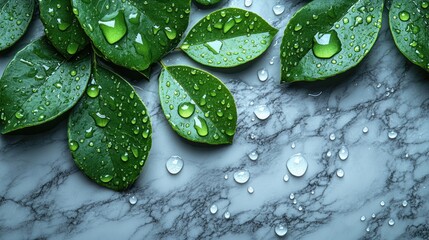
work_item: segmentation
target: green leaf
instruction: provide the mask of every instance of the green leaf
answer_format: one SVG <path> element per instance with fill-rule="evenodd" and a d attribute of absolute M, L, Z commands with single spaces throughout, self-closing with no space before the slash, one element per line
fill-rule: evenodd
<path fill-rule="evenodd" d="M 429 71 L 429 1 L 425 0 L 404 1 L 398 0 L 393 0 L 389 13 L 390 27 L 396 45 L 402 53 L 405 56 L 412 62 L 428 71 Z"/>
<path fill-rule="evenodd" d="M 97 65 L 93 70 L 91 82 L 87 89 L 87 93 L 82 98 L 70 117 L 68 127 L 69 148 L 78 167 L 91 179 L 100 185 L 115 190 L 123 190 L 130 186 L 138 177 L 150 151 L 152 129 L 148 113 L 143 103 L 131 85 L 119 76 Z"/>
<path fill-rule="evenodd" d="M 67 111 L 75 105 L 83 93 L 88 81 L 90 74 L 90 66 L 91 62 L 88 54 L 81 55 L 72 60 L 67 60 L 52 47 L 44 37 L 31 43 L 22 50 L 18 52 L 6 68 L 0 81 L 0 121 L 2 126 L 0 128 L 3 134 L 17 130 L 46 123 L 56 118 Z"/>
<path fill-rule="evenodd" d="M 83 28 L 94 44 L 106 58 L 116 64 L 135 70 L 141 71 L 147 69 L 151 64 L 156 62 L 177 45 L 188 25 L 190 9 L 190 0 L 172 1 L 147 0 L 143 1 L 127 0 L 119 1 L 103 0 L 99 1 L 77 0 L 72 0 L 72 4 L 76 15 Z"/>
<path fill-rule="evenodd" d="M 186 54 L 196 61 L 204 65 L 214 67 L 225 68 L 234 67 L 248 62 L 256 58 L 266 51 L 278 31 L 270 25 L 262 18 L 256 14 L 251 12 L 236 8 L 227 8 L 213 12 L 202 19 L 194 26 L 186 37 L 181 48 Z"/>
<path fill-rule="evenodd" d="M 46 35 L 54 47 L 67 58 L 69 58 L 84 48 L 85 48 L 89 41 L 85 33 L 73 13 L 71 3 L 70 1 L 58 0 L 39 0 L 40 13 L 40 17 L 45 29 Z"/>
<path fill-rule="evenodd" d="M 11 46 L 23 36 L 26 31 L 29 24 L 32 18 L 33 13 L 34 9 L 34 0 L 0 0 L 0 29 L 2 30 L 0 36 L 0 51 L 5 49 Z"/>
<path fill-rule="evenodd" d="M 195 0 L 195 2 L 201 5 L 206 6 L 212 6 L 217 4 L 221 1 L 223 0 Z"/>
<path fill-rule="evenodd" d="M 168 67 L 164 67 L 159 78 L 159 92 L 161 104 L 165 115 L 171 126 L 180 136 L 191 141 L 215 145 L 232 143 L 236 128 L 237 116 L 236 106 L 233 97 L 225 85 L 218 79 L 212 75 L 204 71 L 186 66 L 172 66 Z"/>
<path fill-rule="evenodd" d="M 285 29 L 281 47 L 281 78 L 282 82 L 309 81 L 319 80 L 336 75 L 349 69 L 357 65 L 371 49 L 376 40 L 381 27 L 383 4 L 383 0 L 314 0 L 298 11 L 292 18 Z"/>

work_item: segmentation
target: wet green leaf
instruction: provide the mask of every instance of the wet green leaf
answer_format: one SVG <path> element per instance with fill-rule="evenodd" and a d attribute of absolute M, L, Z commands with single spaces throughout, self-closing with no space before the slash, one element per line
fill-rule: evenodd
<path fill-rule="evenodd" d="M 90 58 L 87 53 L 72 60 L 67 60 L 52 47 L 44 37 L 32 43 L 16 54 L 14 58 L 6 68 L 0 81 L 0 112 L 1 132 L 4 134 L 17 130 L 46 123 L 56 118 L 74 106 L 83 93 L 88 81 L 90 74 Z"/>
<path fill-rule="evenodd" d="M 141 71 L 147 69 L 151 64 L 160 60 L 163 56 L 177 45 L 188 25 L 190 8 L 190 0 L 172 1 L 147 0 L 143 1 L 133 1 L 129 0 L 117 1 L 103 0 L 99 1 L 77 0 L 72 0 L 73 10 L 81 24 L 83 28 L 94 44 L 106 58 L 116 64 L 135 70 Z"/>
<path fill-rule="evenodd" d="M 194 1 L 201 5 L 206 6 L 212 6 L 220 2 L 221 1 L 223 0 L 196 0 Z"/>
<path fill-rule="evenodd" d="M 11 46 L 23 36 L 26 31 L 29 24 L 32 18 L 33 13 L 34 9 L 34 0 L 0 0 L 0 29 L 2 30 L 0 36 L 0 51 L 5 49 Z"/>
<path fill-rule="evenodd" d="M 310 81 L 320 80 L 343 72 L 357 65 L 371 49 L 376 40 L 381 27 L 383 4 L 383 0 L 314 0 L 302 8 L 292 17 L 285 30 L 281 48 L 281 79 L 283 82 Z"/>
<path fill-rule="evenodd" d="M 390 10 L 389 16 L 390 24 L 390 28 L 395 42 L 400 51 L 412 62 L 428 71 L 429 71 L 429 0 L 402 1 L 398 0 L 393 0 Z"/>
<path fill-rule="evenodd" d="M 97 65 L 93 70 L 91 81 L 84 95 L 70 117 L 68 127 L 69 148 L 78 167 L 91 179 L 100 185 L 115 190 L 123 190 L 133 184 L 138 177 L 147 158 L 151 147 L 151 139 L 152 129 L 148 113 L 143 103 L 131 85 L 119 76 Z"/>
<path fill-rule="evenodd" d="M 164 67 L 159 78 L 159 92 L 161 104 L 165 115 L 171 126 L 180 136 L 191 141 L 215 145 L 220 144 L 228 144 L 232 143 L 236 128 L 237 116 L 236 106 L 233 97 L 225 85 L 219 79 L 204 71 L 186 66 L 172 66 L 170 67 Z"/>
<path fill-rule="evenodd" d="M 267 50 L 278 30 L 269 25 L 264 19 L 254 13 L 235 8 L 227 8 L 213 12 L 202 19 L 191 29 L 190 33 L 186 36 L 181 49 L 194 60 L 200 63 L 208 66 L 224 68 L 233 67 L 246 63 L 256 58 Z"/>
<path fill-rule="evenodd" d="M 84 48 L 89 42 L 87 37 L 73 13 L 71 3 L 70 1 L 58 0 L 39 0 L 40 14 L 40 18 L 45 28 L 46 35 L 54 47 L 67 58 L 69 58 Z"/>

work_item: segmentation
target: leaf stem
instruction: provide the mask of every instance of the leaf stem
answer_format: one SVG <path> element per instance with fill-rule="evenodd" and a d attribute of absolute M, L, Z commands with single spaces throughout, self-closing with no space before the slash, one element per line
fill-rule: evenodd
<path fill-rule="evenodd" d="M 161 64 L 162 68 L 165 68 L 163 69 L 167 68 L 167 66 L 161 59 L 159 62 Z"/>

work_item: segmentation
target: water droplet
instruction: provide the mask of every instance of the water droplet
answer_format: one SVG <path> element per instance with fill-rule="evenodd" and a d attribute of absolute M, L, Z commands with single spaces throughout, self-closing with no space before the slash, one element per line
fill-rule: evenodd
<path fill-rule="evenodd" d="M 197 116 L 195 117 L 194 118 L 194 127 L 197 132 L 198 135 L 202 137 L 204 137 L 208 135 L 209 131 L 208 126 L 206 120 L 200 117 L 201 116 Z"/>
<path fill-rule="evenodd" d="M 283 13 L 285 9 L 285 6 L 283 5 L 278 4 L 274 6 L 273 5 L 272 11 L 273 9 L 274 14 L 277 16 Z"/>
<path fill-rule="evenodd" d="M 128 153 L 126 152 L 121 156 L 121 160 L 125 162 L 128 161 Z"/>
<path fill-rule="evenodd" d="M 295 199 L 295 197 L 294 193 L 291 193 L 289 196 L 289 197 L 291 200 Z"/>
<path fill-rule="evenodd" d="M 402 203 L 402 206 L 405 207 L 409 204 L 408 203 L 405 199 Z"/>
<path fill-rule="evenodd" d="M 106 183 L 110 182 L 113 178 L 113 176 L 108 174 L 100 176 L 100 180 L 104 183 Z"/>
<path fill-rule="evenodd" d="M 110 120 L 111 119 L 102 114 L 98 112 L 94 114 L 91 114 L 91 116 L 95 122 L 96 125 L 103 128 L 104 127 L 106 127 Z"/>
<path fill-rule="evenodd" d="M 214 205 L 211 205 L 210 209 L 210 213 L 213 214 L 217 213 L 218 209 L 217 205 L 213 204 Z"/>
<path fill-rule="evenodd" d="M 253 194 L 254 192 L 254 191 L 253 187 L 249 186 L 247 190 L 249 194 Z"/>
<path fill-rule="evenodd" d="M 292 155 L 287 162 L 286 166 L 287 166 L 288 171 L 294 176 L 299 177 L 303 176 L 307 170 L 308 166 L 307 160 L 299 153 L 298 154 Z"/>
<path fill-rule="evenodd" d="M 329 136 L 329 139 L 332 141 L 334 141 L 336 138 L 335 134 L 333 133 L 332 132 Z"/>
<path fill-rule="evenodd" d="M 360 221 L 362 221 L 362 222 L 366 220 L 366 217 L 365 216 L 361 216 Z"/>
<path fill-rule="evenodd" d="M 275 232 L 277 236 L 282 237 L 286 235 L 288 231 L 287 227 L 282 224 L 278 224 L 275 228 Z"/>
<path fill-rule="evenodd" d="M 253 4 L 253 0 L 244 0 L 244 5 L 247 7 L 249 7 Z"/>
<path fill-rule="evenodd" d="M 286 182 L 290 181 L 289 180 L 289 177 L 286 173 L 283 177 L 283 181 Z"/>
<path fill-rule="evenodd" d="M 72 55 L 76 53 L 79 47 L 79 44 L 75 43 L 76 42 L 72 42 L 68 44 L 67 48 L 67 52 Z"/>
<path fill-rule="evenodd" d="M 96 85 L 90 85 L 89 87 L 88 85 L 87 92 L 86 90 L 88 96 L 92 98 L 96 98 L 99 94 L 100 90 L 98 86 Z"/>
<path fill-rule="evenodd" d="M 401 11 L 399 14 L 399 18 L 400 20 L 405 22 L 409 20 L 410 18 L 410 14 L 406 11 Z"/>
<path fill-rule="evenodd" d="M 366 232 L 369 232 L 370 230 L 370 228 L 368 226 L 366 229 Z"/>
<path fill-rule="evenodd" d="M 380 204 L 380 206 L 383 206 L 381 207 L 385 206 L 385 202 L 383 201 L 381 201 Z"/>
<path fill-rule="evenodd" d="M 376 216 L 374 212 L 371 216 L 374 220 Z"/>
<path fill-rule="evenodd" d="M 326 154 L 327 157 L 331 157 L 332 156 L 332 152 L 330 151 L 329 150 Z"/>
<path fill-rule="evenodd" d="M 231 216 L 230 212 L 226 211 L 224 214 L 224 218 L 227 219 L 229 219 Z"/>
<path fill-rule="evenodd" d="M 164 31 L 166 35 L 169 40 L 173 40 L 175 39 L 177 35 L 176 30 L 172 29 L 169 27 L 165 27 Z"/>
<path fill-rule="evenodd" d="M 337 169 L 336 174 L 339 178 L 343 178 L 345 173 L 343 169 L 339 168 L 341 169 Z"/>
<path fill-rule="evenodd" d="M 317 57 L 323 59 L 327 59 L 332 57 L 341 51 L 341 42 L 335 30 L 332 30 L 326 33 L 318 33 L 314 36 L 313 43 L 313 54 Z"/>
<path fill-rule="evenodd" d="M 397 136 L 398 135 L 397 132 L 396 132 L 392 130 L 393 131 L 389 131 L 388 136 L 389 139 L 395 139 Z"/>
<path fill-rule="evenodd" d="M 221 49 L 223 45 L 223 42 L 219 40 L 214 40 L 216 41 L 211 41 L 204 44 L 204 46 L 208 48 L 209 50 L 215 54 L 219 54 Z"/>
<path fill-rule="evenodd" d="M 226 33 L 235 25 L 235 20 L 233 18 L 229 18 L 225 24 L 224 24 L 223 28 L 223 32 Z"/>
<path fill-rule="evenodd" d="M 388 222 L 389 226 L 393 226 L 395 223 L 396 222 L 392 219 L 391 218 Z"/>
<path fill-rule="evenodd" d="M 76 151 L 79 147 L 79 146 L 78 142 L 74 141 L 70 141 L 69 144 L 69 148 L 72 152 Z"/>
<path fill-rule="evenodd" d="M 268 71 L 264 68 L 259 70 L 258 70 L 257 74 L 258 78 L 261 82 L 263 82 L 267 80 L 269 76 Z"/>
<path fill-rule="evenodd" d="M 68 29 L 71 24 L 68 22 L 63 22 L 62 19 L 58 18 L 57 21 L 58 29 L 62 31 L 64 31 Z"/>
<path fill-rule="evenodd" d="M 345 146 L 341 146 L 341 147 L 338 153 L 339 158 L 344 161 L 345 160 L 348 158 L 349 154 L 348 148 Z"/>
<path fill-rule="evenodd" d="M 144 36 L 139 33 L 138 33 L 134 41 L 133 45 L 137 53 L 142 56 L 145 56 L 149 58 L 151 57 L 151 53 L 148 42 L 147 41 Z"/>
<path fill-rule="evenodd" d="M 421 4 L 421 6 L 423 9 L 427 9 L 429 6 L 429 2 L 425 1 L 424 0 Z"/>
<path fill-rule="evenodd" d="M 259 154 L 255 151 L 254 151 L 250 153 L 249 152 L 248 156 L 250 160 L 255 161 L 258 159 Z"/>
<path fill-rule="evenodd" d="M 267 119 L 270 115 L 271 114 L 269 108 L 265 105 L 260 105 L 258 106 L 257 106 L 254 112 L 254 113 L 258 119 L 263 120 Z"/>
<path fill-rule="evenodd" d="M 226 180 L 229 178 L 227 173 L 226 175 L 225 173 L 224 178 Z"/>
<path fill-rule="evenodd" d="M 166 164 L 166 168 L 169 173 L 175 175 L 179 173 L 182 169 L 184 165 L 184 162 L 180 156 L 172 156 L 167 160 Z"/>
<path fill-rule="evenodd" d="M 19 112 L 17 112 L 16 111 L 15 116 L 17 119 L 22 119 L 24 117 L 23 113 Z"/>
<path fill-rule="evenodd" d="M 368 127 L 365 126 L 362 130 L 363 133 L 368 133 L 369 130 Z"/>
<path fill-rule="evenodd" d="M 123 11 L 121 10 L 107 15 L 102 18 L 98 23 L 101 29 L 104 36 L 109 44 L 113 44 L 117 42 L 122 39 L 125 35 L 127 31 L 127 28 L 125 20 Z"/>
<path fill-rule="evenodd" d="M 129 203 L 132 205 L 135 205 L 137 202 L 137 198 L 135 196 L 131 196 L 129 199 Z"/>
<path fill-rule="evenodd" d="M 191 117 L 195 110 L 195 105 L 189 102 L 184 102 L 180 104 L 178 108 L 178 113 L 181 117 L 186 118 L 187 118 Z"/>
<path fill-rule="evenodd" d="M 246 183 L 249 179 L 250 177 L 250 173 L 246 170 L 240 170 L 236 172 L 235 172 L 233 176 L 235 181 L 238 183 L 242 184 Z"/>

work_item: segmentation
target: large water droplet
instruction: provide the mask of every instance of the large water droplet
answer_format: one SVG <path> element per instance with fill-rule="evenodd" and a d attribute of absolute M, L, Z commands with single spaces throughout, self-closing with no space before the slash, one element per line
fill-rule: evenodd
<path fill-rule="evenodd" d="M 86 90 L 88 96 L 92 98 L 94 98 L 98 96 L 100 91 L 99 87 L 97 86 L 99 85 L 90 85 L 89 87 L 88 85 L 87 92 Z"/>
<path fill-rule="evenodd" d="M 260 105 L 258 106 L 257 106 L 254 112 L 254 113 L 258 119 L 263 120 L 267 119 L 270 115 L 271 114 L 269 108 L 265 105 Z"/>
<path fill-rule="evenodd" d="M 287 227 L 286 226 L 282 224 L 278 224 L 275 228 L 275 232 L 277 236 L 282 237 L 286 235 L 288 231 Z"/>
<path fill-rule="evenodd" d="M 169 173 L 174 175 L 179 173 L 182 169 L 184 165 L 184 162 L 180 156 L 172 156 L 167 160 L 166 164 L 166 168 Z"/>
<path fill-rule="evenodd" d="M 202 137 L 207 136 L 209 132 L 208 126 L 206 120 L 200 117 L 201 116 L 198 116 L 194 117 L 194 127 L 196 130 L 198 135 Z"/>
<path fill-rule="evenodd" d="M 214 40 L 216 41 L 211 41 L 204 44 L 204 46 L 208 48 L 209 50 L 215 54 L 219 54 L 223 44 L 223 42 L 219 40 Z"/>
<path fill-rule="evenodd" d="M 338 153 L 339 158 L 344 161 L 345 160 L 348 158 L 349 152 L 347 147 L 345 146 L 341 146 L 341 147 Z"/>
<path fill-rule="evenodd" d="M 103 128 L 104 127 L 106 127 L 110 120 L 111 119 L 106 116 L 98 112 L 94 114 L 91 114 L 91 116 L 95 122 L 96 125 Z"/>
<path fill-rule="evenodd" d="M 268 71 L 264 68 L 259 70 L 258 69 L 257 75 L 259 80 L 263 82 L 267 80 L 269 76 Z"/>
<path fill-rule="evenodd" d="M 214 205 L 211 205 L 210 209 L 210 213 L 213 214 L 217 213 L 218 209 L 217 205 L 213 204 Z"/>
<path fill-rule="evenodd" d="M 285 6 L 283 5 L 278 4 L 274 6 L 273 5 L 272 11 L 273 9 L 274 14 L 277 16 L 283 13 L 285 9 Z"/>
<path fill-rule="evenodd" d="M 195 110 L 195 105 L 189 102 L 184 102 L 180 104 L 178 108 L 178 113 L 181 117 L 186 118 L 187 118 L 191 117 Z"/>
<path fill-rule="evenodd" d="M 246 183 L 249 179 L 250 177 L 250 173 L 246 170 L 240 170 L 236 172 L 235 172 L 233 176 L 235 181 L 238 183 L 242 184 Z"/>
<path fill-rule="evenodd" d="M 294 176 L 299 177 L 303 176 L 307 170 L 308 166 L 307 160 L 299 153 L 298 154 L 292 155 L 287 162 L 286 166 L 287 166 L 288 171 Z"/>
<path fill-rule="evenodd" d="M 171 29 L 170 27 L 165 27 L 164 31 L 166 35 L 169 40 L 174 40 L 176 38 L 177 34 L 175 29 Z"/>
<path fill-rule="evenodd" d="M 102 18 L 98 23 L 101 29 L 104 36 L 108 42 L 108 43 L 113 44 L 117 42 L 123 38 L 127 32 L 127 28 L 125 20 L 123 11 L 121 10 L 107 15 Z"/>
<path fill-rule="evenodd" d="M 400 20 L 405 22 L 409 20 L 410 18 L 410 14 L 406 11 L 401 11 L 399 14 L 399 18 Z"/>
<path fill-rule="evenodd" d="M 313 52 L 316 57 L 323 59 L 327 59 L 332 57 L 341 51 L 341 42 L 336 31 L 332 30 L 326 33 L 318 33 L 314 36 L 313 43 Z"/>

